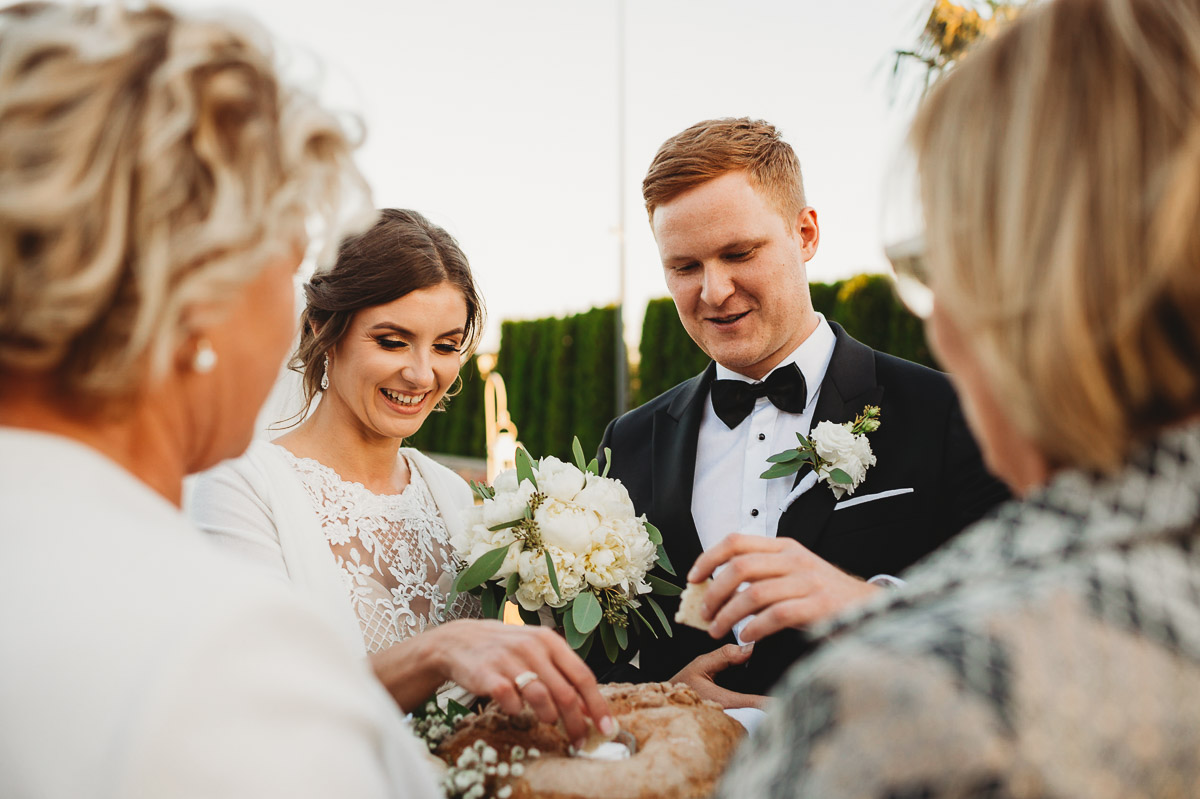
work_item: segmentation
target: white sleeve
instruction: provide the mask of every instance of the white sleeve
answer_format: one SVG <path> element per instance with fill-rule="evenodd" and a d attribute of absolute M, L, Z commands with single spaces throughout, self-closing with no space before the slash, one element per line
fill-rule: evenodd
<path fill-rule="evenodd" d="M 334 632 L 294 603 L 280 599 L 224 609 L 164 651 L 163 661 L 153 668 L 118 795 L 140 799 L 220 797 L 232 799 L 284 796 L 293 799 L 340 797 L 396 797 L 430 799 L 441 796 L 420 744 L 409 731 L 393 702 L 374 680 L 363 663 L 347 653 Z"/>
<path fill-rule="evenodd" d="M 271 507 L 266 480 L 251 481 L 248 476 L 253 468 L 244 457 L 233 461 L 227 461 L 193 479 L 187 511 L 194 524 L 206 533 L 219 547 L 233 552 L 240 560 L 260 565 L 284 580 L 289 577 L 281 546 L 275 509 Z"/>

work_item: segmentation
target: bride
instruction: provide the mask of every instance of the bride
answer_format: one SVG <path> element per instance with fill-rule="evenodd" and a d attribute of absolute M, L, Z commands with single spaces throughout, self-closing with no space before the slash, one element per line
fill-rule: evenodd
<path fill-rule="evenodd" d="M 442 409 L 481 333 L 484 309 L 465 256 L 450 235 L 413 211 L 387 209 L 371 229 L 342 243 L 333 269 L 315 275 L 307 286 L 301 340 L 291 366 L 303 375 L 304 411 L 317 405 L 299 426 L 272 442 L 257 441 L 243 457 L 223 464 L 197 479 L 190 508 L 196 522 L 224 546 L 258 562 L 317 601 L 338 624 L 350 646 L 368 658 L 376 674 L 404 710 L 414 710 L 439 689 L 459 699 L 462 691 L 492 697 L 511 714 L 528 702 L 545 722 L 561 718 L 574 741 L 586 735 L 588 715 L 606 732 L 614 725 L 589 669 L 556 634 L 544 628 L 508 626 L 479 618 L 478 601 L 462 594 L 449 608 L 445 602 L 455 573 L 449 540 L 461 525 L 459 513 L 473 502 L 470 490 L 460 476 L 400 442 L 415 433 L 432 411 Z"/>

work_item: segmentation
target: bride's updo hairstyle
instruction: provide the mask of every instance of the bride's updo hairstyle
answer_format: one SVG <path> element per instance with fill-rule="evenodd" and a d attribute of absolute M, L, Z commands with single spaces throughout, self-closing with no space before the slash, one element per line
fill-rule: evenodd
<path fill-rule="evenodd" d="M 1139 441 L 1200 411 L 1200 0 L 1062 0 L 1029 8 L 1004 34 L 977 50 L 939 84 L 923 106 L 910 137 L 918 158 L 929 265 L 937 305 L 957 325 L 988 379 L 993 396 L 1019 430 L 1057 467 L 1117 468 Z"/>
<path fill-rule="evenodd" d="M 485 310 L 464 253 L 450 234 L 413 210 L 383 209 L 373 227 L 363 233 L 342 240 L 333 268 L 317 272 L 305 287 L 306 305 L 301 321 L 301 340 L 289 367 L 303 375 L 304 407 L 295 418 L 302 420 L 321 389 L 325 356 L 344 336 L 355 314 L 364 309 L 390 303 L 412 292 L 449 282 L 462 293 L 467 307 L 462 352 L 463 363 L 473 354 L 482 332 Z M 437 408 L 443 410 L 446 399 L 457 391 L 457 386 L 439 401 Z"/>
<path fill-rule="evenodd" d="M 305 96 L 278 84 L 265 34 L 249 23 L 186 18 L 154 6 L 137 10 L 111 5 L 28 3 L 0 9 L 0 391 L 7 375 L 25 371 L 53 376 L 64 395 L 92 407 L 130 395 L 143 383 L 165 375 L 188 335 L 220 315 L 223 304 L 272 260 L 306 246 L 306 221 L 339 219 L 339 197 L 365 188 L 349 157 L 352 144 L 338 121 Z"/>

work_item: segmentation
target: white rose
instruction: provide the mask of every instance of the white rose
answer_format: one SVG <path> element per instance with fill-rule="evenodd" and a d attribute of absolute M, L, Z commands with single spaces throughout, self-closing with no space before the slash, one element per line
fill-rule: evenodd
<path fill-rule="evenodd" d="M 553 499 L 572 501 L 584 486 L 585 478 L 583 472 L 573 465 L 565 463 L 553 456 L 541 458 L 537 471 L 538 490 Z"/>
<path fill-rule="evenodd" d="M 855 436 L 843 425 L 824 420 L 816 426 L 811 436 L 816 452 L 824 459 L 831 462 L 848 459 L 855 456 Z"/>
<path fill-rule="evenodd" d="M 574 501 L 598 512 L 602 517 L 627 519 L 635 516 L 635 509 L 626 489 L 620 481 L 610 478 L 590 476 L 583 490 L 579 492 Z"/>
<path fill-rule="evenodd" d="M 826 479 L 838 500 L 845 494 L 852 494 L 865 478 L 867 468 L 877 462 L 864 435 L 856 436 L 845 426 L 826 421 L 819 424 L 813 432 L 812 439 L 817 454 L 829 464 L 822 469 L 820 476 Z M 837 483 L 827 478 L 834 469 L 841 469 L 851 478 L 851 484 Z"/>
<path fill-rule="evenodd" d="M 590 549 L 593 531 L 600 525 L 600 519 L 595 512 L 572 503 L 554 499 L 548 499 L 535 511 L 534 518 L 538 525 L 544 543 L 569 552 L 581 554 Z"/>

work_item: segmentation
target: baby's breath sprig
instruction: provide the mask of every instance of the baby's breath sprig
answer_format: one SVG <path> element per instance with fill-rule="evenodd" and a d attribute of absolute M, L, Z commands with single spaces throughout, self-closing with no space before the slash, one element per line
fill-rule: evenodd
<path fill-rule="evenodd" d="M 524 761 L 540 758 L 540 752 L 534 748 L 527 750 L 520 746 L 513 746 L 506 759 L 493 747 L 480 738 L 470 747 L 462 750 L 454 764 L 450 765 L 442 780 L 442 786 L 447 796 L 453 799 L 509 799 L 513 793 L 513 786 L 509 784 L 510 778 L 520 778 L 524 773 Z"/>
<path fill-rule="evenodd" d="M 419 709 L 413 712 L 411 726 L 414 733 L 425 742 L 430 751 L 434 751 L 446 737 L 452 733 L 459 722 L 473 713 L 468 708 L 452 699 L 448 700 L 445 708 L 441 707 L 436 700 L 431 698 Z"/>

